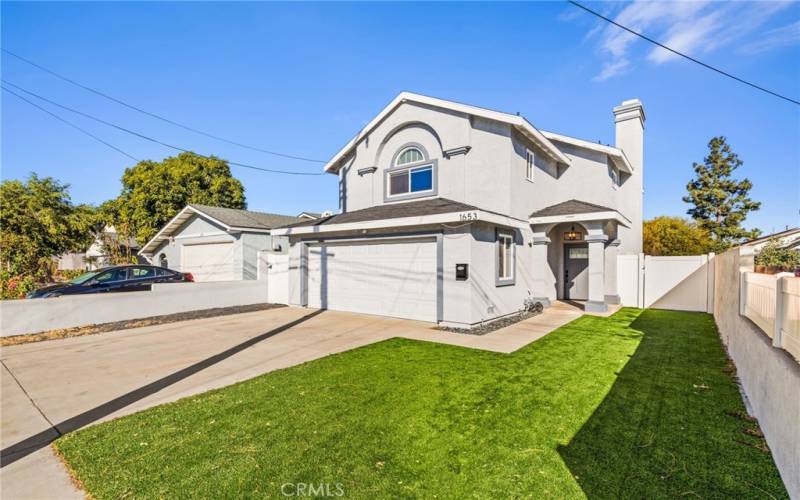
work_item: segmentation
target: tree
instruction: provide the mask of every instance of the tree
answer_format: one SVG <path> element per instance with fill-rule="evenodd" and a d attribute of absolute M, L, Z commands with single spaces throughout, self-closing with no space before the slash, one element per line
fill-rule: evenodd
<path fill-rule="evenodd" d="M 240 209 L 246 207 L 244 188 L 240 181 L 232 176 L 228 162 L 214 157 L 204 157 L 189 152 L 165 159 L 161 162 L 143 161 L 125 171 L 122 178 L 122 191 L 119 197 L 103 205 L 103 214 L 107 221 L 114 225 L 120 235 L 134 237 L 140 245 L 145 243 L 186 205 L 192 203 Z"/>
<path fill-rule="evenodd" d="M 3 270 L 14 275 L 32 276 L 38 279 L 49 279 L 52 274 L 52 257 L 68 252 L 84 251 L 93 240 L 98 219 L 95 209 L 87 205 L 73 205 L 68 190 L 69 186 L 49 177 L 40 178 L 34 173 L 24 182 L 17 180 L 4 180 L 0 185 L 0 244 Z"/>
<path fill-rule="evenodd" d="M 727 143 L 725 137 L 713 137 L 708 145 L 710 151 L 703 164 L 694 163 L 693 167 L 697 177 L 687 184 L 688 195 L 682 200 L 693 205 L 687 212 L 701 227 L 710 233 L 715 251 L 721 251 L 740 241 L 757 237 L 760 233 L 758 229 L 748 230 L 741 225 L 750 211 L 759 210 L 760 204 L 747 196 L 753 184 L 746 178 L 740 181 L 732 178 L 732 173 L 743 164 Z"/>
<path fill-rule="evenodd" d="M 643 223 L 643 239 L 644 253 L 648 255 L 663 256 L 697 255 L 709 252 L 713 243 L 710 238 L 708 232 L 696 224 L 679 217 L 660 216 Z"/>

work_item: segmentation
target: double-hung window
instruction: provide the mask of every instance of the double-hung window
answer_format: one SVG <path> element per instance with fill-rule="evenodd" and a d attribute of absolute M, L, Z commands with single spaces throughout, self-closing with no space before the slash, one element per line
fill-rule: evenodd
<path fill-rule="evenodd" d="M 427 161 L 426 157 L 420 149 L 413 146 L 409 146 L 400 151 L 396 158 L 392 167 L 387 176 L 386 199 L 413 197 L 434 194 L 435 186 L 435 161 Z"/>
<path fill-rule="evenodd" d="M 509 284 L 514 284 L 515 276 L 515 256 L 514 235 L 510 232 L 504 232 L 498 231 L 496 239 L 496 284 L 499 286 Z"/>
<path fill-rule="evenodd" d="M 527 149 L 526 154 L 526 173 L 525 173 L 527 181 L 533 181 L 534 179 L 535 161 L 535 157 L 533 152 Z"/>

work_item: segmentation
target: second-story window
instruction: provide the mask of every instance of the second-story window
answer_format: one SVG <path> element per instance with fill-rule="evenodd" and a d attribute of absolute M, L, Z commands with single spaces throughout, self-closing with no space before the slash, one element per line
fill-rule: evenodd
<path fill-rule="evenodd" d="M 433 171 L 432 166 L 423 166 L 425 167 L 414 168 L 391 173 L 389 182 L 390 196 L 428 191 L 432 190 L 433 184 Z"/>
<path fill-rule="evenodd" d="M 534 153 L 528 149 L 526 152 L 526 179 L 530 181 L 534 181 L 535 158 Z"/>
<path fill-rule="evenodd" d="M 618 169 L 614 166 L 612 166 L 610 170 L 610 176 L 612 181 L 612 185 L 615 186 L 619 186 L 620 184 L 620 173 Z"/>
<path fill-rule="evenodd" d="M 428 196 L 435 193 L 436 160 L 430 160 L 421 148 L 413 144 L 400 150 L 395 157 L 392 165 L 387 173 L 386 195 L 387 199 L 403 199 L 421 196 Z"/>

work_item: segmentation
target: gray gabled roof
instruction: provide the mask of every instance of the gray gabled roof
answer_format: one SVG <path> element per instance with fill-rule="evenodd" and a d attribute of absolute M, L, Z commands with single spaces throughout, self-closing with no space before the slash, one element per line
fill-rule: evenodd
<path fill-rule="evenodd" d="M 615 209 L 573 199 L 555 205 L 549 206 L 537 211 L 533 212 L 530 217 L 544 217 L 564 215 L 582 214 L 586 213 L 615 211 Z"/>
<path fill-rule="evenodd" d="M 304 220 L 297 217 L 278 214 L 267 213 L 238 209 L 227 208 L 196 204 L 190 204 L 189 206 L 198 211 L 230 227 L 240 228 L 261 229 L 271 229 Z"/>
<path fill-rule="evenodd" d="M 361 222 L 409 217 L 441 214 L 479 209 L 476 207 L 442 198 L 433 198 L 424 200 L 380 205 L 312 220 L 305 220 L 285 227 L 302 227 Z"/>
<path fill-rule="evenodd" d="M 304 220 L 294 216 L 266 213 L 237 209 L 226 208 L 197 204 L 189 204 L 178 213 L 151 238 L 142 248 L 139 253 L 145 255 L 152 253 L 175 232 L 194 216 L 204 217 L 212 220 L 223 227 L 225 231 L 234 232 L 250 230 L 254 232 L 263 232 L 268 233 L 274 228 Z"/>

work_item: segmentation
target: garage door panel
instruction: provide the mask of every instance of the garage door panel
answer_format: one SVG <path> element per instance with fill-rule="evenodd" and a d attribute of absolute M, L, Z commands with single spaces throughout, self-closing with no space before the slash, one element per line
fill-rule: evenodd
<path fill-rule="evenodd" d="M 436 245 L 434 240 L 421 241 L 315 246 L 310 248 L 308 267 L 308 298 L 309 306 L 329 309 L 431 321 L 436 321 Z"/>
<path fill-rule="evenodd" d="M 234 244 L 230 242 L 187 245 L 182 246 L 181 267 L 182 271 L 191 273 L 197 282 L 220 281 L 229 281 L 234 280 L 233 266 L 234 256 Z"/>

